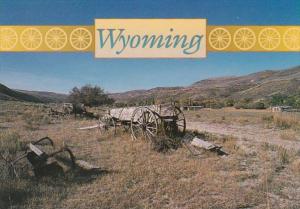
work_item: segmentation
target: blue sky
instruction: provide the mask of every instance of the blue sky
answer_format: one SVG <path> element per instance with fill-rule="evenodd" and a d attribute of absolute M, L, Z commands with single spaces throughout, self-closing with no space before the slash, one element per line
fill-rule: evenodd
<path fill-rule="evenodd" d="M 32 90 L 39 90 L 59 92 L 68 92 L 72 87 L 83 85 L 87 83 L 99 85 L 109 92 L 117 92 L 135 89 L 146 89 L 159 86 L 179 86 L 188 85 L 196 81 L 210 77 L 214 77 L 230 75 L 242 75 L 268 69 L 282 69 L 300 65 L 300 53 L 221 53 L 209 53 L 206 59 L 189 60 L 177 59 L 95 59 L 93 53 L 0 53 L 0 82 L 12 88 Z M 78 1 L 69 0 L 0 0 L 0 25 L 69 25 L 93 25 L 95 18 L 207 18 L 210 25 L 300 25 L 300 0 L 222 0 L 206 1 L 198 0 L 173 1 L 167 0 L 121 0 L 117 1 L 87 0 Z"/>

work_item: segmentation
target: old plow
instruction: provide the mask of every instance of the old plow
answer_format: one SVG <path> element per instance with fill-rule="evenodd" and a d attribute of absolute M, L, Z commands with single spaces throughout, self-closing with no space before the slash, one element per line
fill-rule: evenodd
<path fill-rule="evenodd" d="M 99 167 L 92 165 L 85 161 L 76 159 L 72 151 L 66 145 L 56 150 L 52 139 L 48 137 L 45 137 L 35 141 L 27 144 L 23 153 L 13 159 L 0 153 L 0 159 L 3 159 L 10 171 L 10 175 L 15 177 L 19 177 L 18 171 L 22 164 L 20 161 L 24 159 L 27 159 L 31 166 L 35 176 L 37 177 L 46 176 L 55 176 L 62 175 L 72 169 L 79 169 L 87 171 L 95 171 L 100 169 Z M 61 159 L 62 155 L 66 156 L 70 159 Z M 45 146 L 51 147 L 51 149 L 46 149 Z M 61 155 L 59 158 L 59 153 Z"/>

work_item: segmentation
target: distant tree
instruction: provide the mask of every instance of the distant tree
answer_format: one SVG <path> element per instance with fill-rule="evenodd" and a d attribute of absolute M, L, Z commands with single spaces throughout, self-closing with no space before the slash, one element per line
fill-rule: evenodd
<path fill-rule="evenodd" d="M 82 103 L 88 106 L 96 106 L 109 104 L 113 104 L 114 102 L 114 100 L 107 95 L 104 91 L 103 89 L 98 86 L 93 86 L 88 84 L 80 88 L 76 87 L 75 87 L 71 90 L 69 95 L 68 100 L 73 103 Z"/>
<path fill-rule="evenodd" d="M 272 96 L 269 103 L 273 106 L 282 105 L 286 105 L 291 106 L 295 108 L 300 108 L 300 93 L 297 92 L 296 94 L 292 95 L 277 94 Z"/>
<path fill-rule="evenodd" d="M 271 105 L 275 106 L 278 105 L 284 105 L 285 101 L 287 98 L 287 96 L 285 95 L 279 94 L 275 94 L 277 95 L 273 95 L 271 99 Z"/>

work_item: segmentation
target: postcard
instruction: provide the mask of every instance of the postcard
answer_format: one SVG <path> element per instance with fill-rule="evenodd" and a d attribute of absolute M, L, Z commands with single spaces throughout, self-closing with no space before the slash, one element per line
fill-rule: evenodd
<path fill-rule="evenodd" d="M 300 0 L 160 0 L 117 0 L 113 1 L 97 0 L 0 0 L 0 209 L 200 209 L 300 209 Z"/>

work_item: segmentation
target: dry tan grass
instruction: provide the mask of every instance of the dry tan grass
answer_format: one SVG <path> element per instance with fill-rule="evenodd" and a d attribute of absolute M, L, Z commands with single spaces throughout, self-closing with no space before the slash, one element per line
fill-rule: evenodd
<path fill-rule="evenodd" d="M 285 130 L 281 133 L 280 137 L 285 140 L 299 140 L 297 132 L 294 130 Z"/>
<path fill-rule="evenodd" d="M 213 109 L 205 108 L 200 110 L 194 111 L 186 111 L 185 114 L 190 120 L 191 121 L 209 122 L 214 123 L 236 124 L 244 125 L 261 123 L 261 117 L 267 117 L 272 115 L 271 111 L 265 110 L 248 110 L 231 108 Z"/>
<path fill-rule="evenodd" d="M 233 208 L 267 208 L 268 200 L 271 208 L 299 208 L 299 196 L 296 192 L 299 185 L 298 173 L 293 172 L 298 166 L 295 156 L 281 154 L 278 148 L 271 149 L 270 146 L 253 146 L 251 154 L 238 144 L 236 138 L 229 136 L 219 137 L 209 134 L 203 135 L 206 139 L 223 146 L 226 151 L 231 154 L 227 157 L 222 157 L 210 152 L 204 152 L 199 156 L 193 156 L 183 147 L 176 150 L 172 150 L 164 154 L 154 151 L 146 140 L 131 141 L 129 134 L 119 131 L 115 137 L 111 131 L 101 134 L 99 130 L 81 131 L 75 128 L 87 125 L 92 125 L 96 121 L 80 119 L 75 121 L 73 118 L 65 119 L 49 124 L 41 124 L 38 129 L 29 130 L 24 126 L 25 122 L 21 112 L 25 109 L 29 111 L 32 107 L 28 107 L 19 103 L 13 106 L 5 105 L 6 110 L 13 110 L 21 113 L 10 122 L 4 121 L 4 117 L 0 116 L 0 127 L 8 127 L 4 130 L 17 132 L 21 141 L 27 141 L 48 135 L 55 140 L 57 145 L 68 144 L 78 159 L 82 159 L 94 164 L 101 166 L 103 172 L 93 176 L 71 176 L 61 179 L 44 178 L 40 180 L 33 178 L 26 178 L 16 181 L 0 180 L 1 186 L 0 201 L 8 207 L 23 208 L 112 208 L 178 208 L 183 209 L 216 208 L 221 209 Z M 239 116 L 246 119 L 247 113 L 230 113 L 225 114 L 225 120 L 236 119 L 237 124 Z M 260 119 L 261 115 L 253 112 L 248 121 L 256 121 Z M 275 170 L 282 161 L 286 167 L 279 171 Z M 216 116 L 206 115 L 207 120 L 214 120 Z M 282 187 L 288 189 L 283 191 Z"/>
<path fill-rule="evenodd" d="M 297 113 L 286 113 L 282 112 L 284 113 L 274 113 L 273 116 L 273 121 L 277 127 L 285 129 L 292 128 L 296 129 L 300 129 L 300 115 Z"/>
<path fill-rule="evenodd" d="M 300 158 L 295 159 L 291 164 L 291 167 L 292 171 L 299 174 L 300 176 Z"/>
<path fill-rule="evenodd" d="M 204 122 L 218 123 L 233 124 L 246 125 L 257 124 L 261 124 L 270 127 L 274 126 L 278 128 L 285 129 L 290 129 L 300 130 L 300 113 L 291 113 L 287 112 L 277 113 L 273 113 L 269 110 L 256 110 L 227 108 L 217 109 L 212 109 L 206 108 L 201 110 L 193 111 L 186 111 L 185 114 L 191 121 Z"/>

